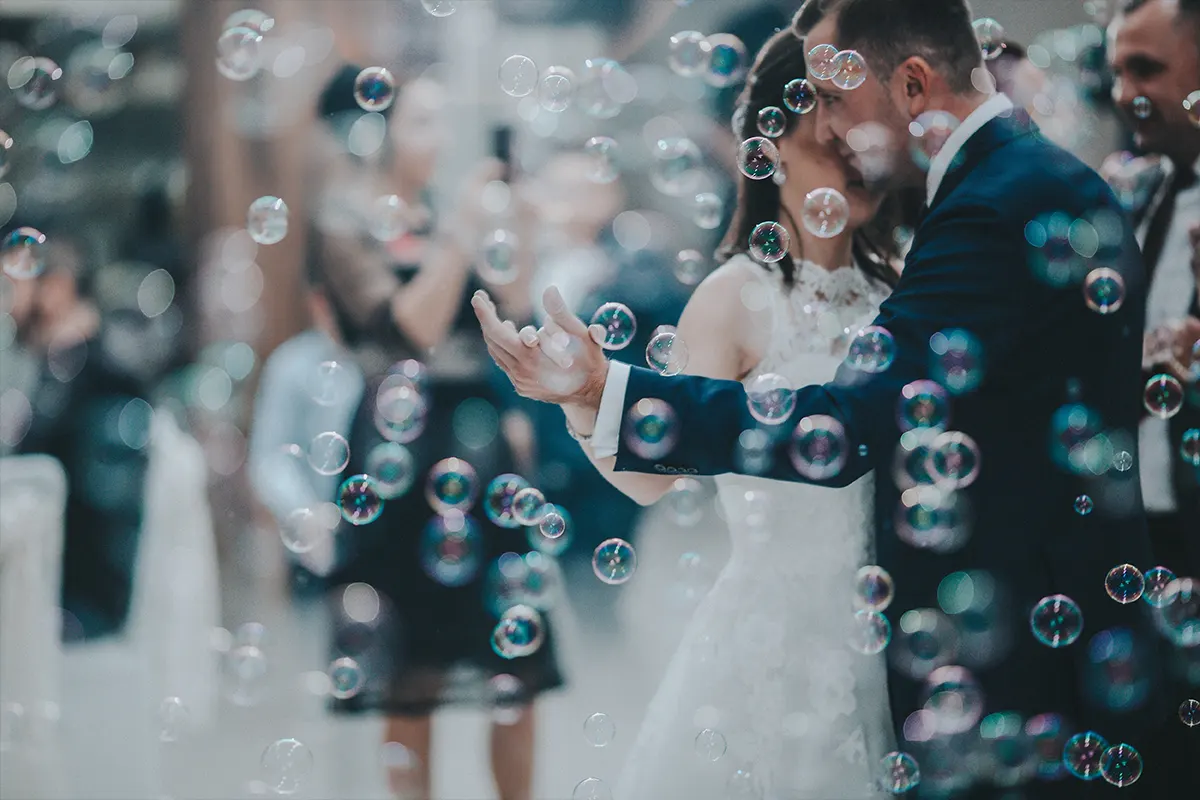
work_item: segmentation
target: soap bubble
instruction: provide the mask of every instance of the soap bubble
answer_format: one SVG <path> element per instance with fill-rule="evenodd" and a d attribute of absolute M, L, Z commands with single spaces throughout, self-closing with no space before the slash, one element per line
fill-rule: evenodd
<path fill-rule="evenodd" d="M 809 232 L 821 238 L 833 238 L 842 233 L 849 221 L 850 209 L 845 197 L 833 188 L 820 188 L 807 193 L 802 210 L 802 222 Z"/>
<path fill-rule="evenodd" d="M 396 95 L 396 85 L 394 77 L 387 68 L 373 66 L 363 69 L 355 79 L 354 88 L 354 97 L 359 107 L 368 112 L 381 113 L 393 105 Z"/>
<path fill-rule="evenodd" d="M 776 263 L 788 255 L 791 246 L 790 235 L 784 226 L 778 222 L 772 221 L 758 223 L 753 229 L 748 240 L 748 247 L 751 257 L 763 263 Z"/>
<path fill-rule="evenodd" d="M 945 431 L 937 436 L 930 446 L 929 458 L 926 467 L 937 485 L 944 489 L 960 489 L 972 485 L 978 476 L 981 458 L 978 447 L 971 437 L 964 433 L 956 431 Z"/>
<path fill-rule="evenodd" d="M 530 95 L 537 88 L 538 78 L 538 68 L 533 60 L 523 55 L 512 55 L 505 59 L 499 69 L 499 82 L 503 91 L 511 97 L 524 97 Z"/>
<path fill-rule="evenodd" d="M 335 699 L 348 699 L 358 694 L 365 682 L 363 671 L 359 664 L 354 659 L 347 657 L 341 657 L 332 662 L 327 672 L 330 683 L 330 692 Z"/>
<path fill-rule="evenodd" d="M 338 503 L 344 520 L 356 526 L 366 525 L 377 520 L 384 510 L 384 501 L 376 480 L 367 474 L 359 474 L 346 479 L 338 490 Z"/>
<path fill-rule="evenodd" d="M 1145 580 L 1141 571 L 1136 567 L 1130 564 L 1123 564 L 1115 567 L 1108 572 L 1105 581 L 1105 588 L 1110 598 L 1122 604 L 1126 604 L 1135 602 L 1142 597 L 1145 586 Z"/>
<path fill-rule="evenodd" d="M 430 519 L 422 532 L 420 560 L 425 574 L 442 586 L 451 587 L 465 586 L 478 575 L 483 559 L 483 539 L 477 521 L 456 509 L 451 509 Z"/>
<path fill-rule="evenodd" d="M 798 78 L 791 81 L 785 85 L 783 100 L 785 106 L 794 113 L 801 114 L 807 114 L 817 107 L 817 96 L 813 87 L 806 79 Z"/>
<path fill-rule="evenodd" d="M 530 485 L 522 476 L 511 473 L 504 473 L 495 477 L 488 485 L 484 493 L 484 511 L 489 520 L 498 527 L 513 529 L 522 527 L 516 518 L 513 506 L 518 493 Z"/>
<path fill-rule="evenodd" d="M 160 727 L 159 739 L 163 742 L 176 742 L 187 731 L 190 721 L 190 714 L 186 706 L 179 697 L 167 697 L 161 702 L 158 713 L 158 719 Z"/>
<path fill-rule="evenodd" d="M 262 63 L 262 52 L 261 45 L 263 37 L 259 31 L 247 26 L 239 25 L 224 30 L 217 42 L 216 66 L 219 73 L 228 79 L 241 82 L 249 80 L 259 73 Z"/>
<path fill-rule="evenodd" d="M 613 800 L 612 791 L 602 779 L 595 777 L 589 777 L 579 782 L 575 787 L 572 794 L 571 800 Z"/>
<path fill-rule="evenodd" d="M 504 611 L 493 632 L 492 641 L 493 650 L 503 658 L 512 659 L 530 655 L 539 649 L 545 638 L 545 626 L 541 614 L 529 605 L 517 604 Z"/>
<path fill-rule="evenodd" d="M 480 278 L 487 283 L 497 286 L 512 284 L 520 275 L 517 260 L 517 252 L 519 245 L 517 234 L 503 229 L 497 229 L 488 233 L 482 241 L 476 263 L 476 270 Z"/>
<path fill-rule="evenodd" d="M 684 77 L 694 77 L 706 71 L 711 57 L 712 46 L 703 34 L 697 31 L 682 31 L 671 36 L 669 43 L 669 51 L 668 62 L 672 70 L 677 74 Z"/>
<path fill-rule="evenodd" d="M 527 487 L 517 492 L 513 497 L 512 508 L 514 518 L 522 526 L 529 526 L 538 525 L 544 516 L 550 509 L 542 492 L 534 487 Z"/>
<path fill-rule="evenodd" d="M 1060 594 L 1043 598 L 1034 608 L 1030 616 L 1031 629 L 1038 641 L 1051 648 L 1057 648 L 1069 646 L 1077 640 L 1082 633 L 1084 622 L 1082 612 L 1077 604 L 1069 597 Z"/>
<path fill-rule="evenodd" d="M 1129 744 L 1121 743 L 1107 748 L 1101 756 L 1100 767 L 1101 774 L 1105 781 L 1119 788 L 1131 785 L 1141 777 L 1143 769 L 1143 760 L 1139 752 Z"/>
<path fill-rule="evenodd" d="M 770 425 L 778 425 L 788 419 L 794 410 L 796 403 L 796 397 L 794 389 L 789 381 L 781 375 L 773 373 L 766 373 L 753 378 L 746 388 L 747 404 L 751 415 L 760 422 Z"/>
<path fill-rule="evenodd" d="M 1183 102 L 1183 106 L 1190 120 L 1195 127 L 1200 127 L 1200 90 L 1190 92 Z"/>
<path fill-rule="evenodd" d="M 693 206 L 693 220 L 698 227 L 705 230 L 712 230 L 720 226 L 723 215 L 723 203 L 720 197 L 714 193 L 706 192 L 695 196 Z"/>
<path fill-rule="evenodd" d="M 9 159 L 9 154 L 14 144 L 13 138 L 4 131 L 0 129 L 0 178 L 3 178 L 8 172 L 11 166 Z"/>
<path fill-rule="evenodd" d="M 1152 101 L 1148 98 L 1144 96 L 1137 96 L 1132 102 L 1132 111 L 1135 117 L 1140 120 L 1144 120 L 1149 118 L 1153 111 Z"/>
<path fill-rule="evenodd" d="M 921 774 L 918 763 L 910 754 L 895 751 L 883 756 L 881 763 L 881 785 L 885 790 L 897 795 L 906 793 L 920 785 Z"/>
<path fill-rule="evenodd" d="M 874 374 L 886 371 L 894 361 L 896 353 L 896 346 L 893 336 L 886 328 L 879 326 L 869 326 L 859 331 L 850 345 L 845 360 L 848 365 L 860 371 Z"/>
<path fill-rule="evenodd" d="M 595 549 L 592 560 L 593 570 L 597 577 L 606 584 L 615 585 L 624 583 L 632 577 L 636 569 L 637 562 L 636 553 L 631 545 L 625 540 L 618 538 L 612 538 L 603 542 Z"/>
<path fill-rule="evenodd" d="M 1145 385 L 1143 398 L 1144 406 L 1151 414 L 1161 419 L 1168 419 L 1176 415 L 1182 409 L 1184 400 L 1184 390 L 1178 379 L 1168 374 L 1157 374 L 1150 378 Z"/>
<path fill-rule="evenodd" d="M 1180 446 L 1180 455 L 1186 464 L 1195 467 L 1200 467 L 1200 429 L 1194 428 L 1190 428 L 1183 433 Z"/>
<path fill-rule="evenodd" d="M 761 180 L 769 177 L 775 172 L 780 160 L 779 152 L 775 144 L 765 137 L 751 137 L 740 144 L 738 155 L 738 167 L 740 172 L 747 177 L 756 180 Z"/>
<path fill-rule="evenodd" d="M 843 425 L 836 419 L 827 415 L 811 415 L 800 420 L 793 432 L 789 452 L 793 466 L 801 476 L 811 481 L 826 480 L 839 474 L 846 463 L 849 453 Z"/>
<path fill-rule="evenodd" d="M 1101 763 L 1103 754 L 1108 748 L 1108 742 L 1098 733 L 1088 731 L 1071 737 L 1064 747 L 1062 757 L 1063 763 L 1072 775 L 1086 781 L 1094 780 L 1101 777 Z"/>
<path fill-rule="evenodd" d="M 659 331 L 651 339 L 647 346 L 646 353 L 646 359 L 649 366 L 660 374 L 667 376 L 678 375 L 685 369 L 688 361 L 688 349 L 686 343 L 679 337 L 675 329 Z"/>
<path fill-rule="evenodd" d="M 316 435 L 310 443 L 307 452 L 307 459 L 311 468 L 319 474 L 325 476 L 332 476 L 340 473 L 347 467 L 350 456 L 349 442 L 339 432 L 327 431 Z"/>
<path fill-rule="evenodd" d="M 1083 494 L 1076 497 L 1073 505 L 1075 512 L 1081 516 L 1088 516 L 1094 509 L 1094 502 L 1088 494 Z"/>
<path fill-rule="evenodd" d="M 984 59 L 991 60 L 998 58 L 1004 51 L 1005 47 L 1004 39 L 1005 35 L 1004 28 L 993 18 L 982 18 L 974 21 L 972 25 Z"/>
<path fill-rule="evenodd" d="M 1176 580 L 1176 576 L 1174 572 L 1164 566 L 1157 566 L 1145 572 L 1145 585 L 1143 593 L 1143 600 L 1152 607 L 1161 609 L 1170 605 L 1176 598 L 1171 589 Z"/>
<path fill-rule="evenodd" d="M 806 55 L 806 62 L 809 74 L 819 80 L 830 80 L 837 73 L 838 65 L 836 59 L 839 52 L 836 47 L 829 44 L 821 44 L 810 49 Z"/>
<path fill-rule="evenodd" d="M 1122 276 L 1116 271 L 1110 268 L 1101 267 L 1091 270 L 1086 277 L 1083 284 L 1083 291 L 1086 304 L 1092 310 L 1102 314 L 1114 313 L 1122 306 L 1125 296 L 1125 285 Z"/>
<path fill-rule="evenodd" d="M 734 85 L 743 79 L 746 73 L 749 61 L 745 44 L 737 37 L 726 32 L 707 37 L 708 53 L 705 63 L 704 79 L 706 83 L 717 88 L 724 88 Z"/>
<path fill-rule="evenodd" d="M 867 74 L 867 65 L 865 59 L 855 50 L 846 50 L 838 53 L 834 60 L 836 71 L 830 80 L 836 86 L 844 90 L 853 90 L 864 84 Z"/>
<path fill-rule="evenodd" d="M 393 499 L 407 492 L 416 479 L 416 466 L 415 459 L 406 447 L 396 442 L 385 441 L 374 446 L 367 455 L 365 466 L 366 472 L 375 478 L 381 496 L 385 499 Z"/>
<path fill-rule="evenodd" d="M 584 146 L 584 153 L 589 158 L 590 166 L 588 173 L 588 179 L 596 183 L 605 184 L 614 182 L 619 176 L 618 160 L 620 151 L 618 144 L 615 140 L 607 136 L 598 136 L 588 139 Z"/>
<path fill-rule="evenodd" d="M 38 111 L 47 109 L 54 105 L 57 100 L 60 80 L 63 76 L 63 70 L 50 58 L 25 56 L 15 61 L 9 69 L 7 85 L 14 93 L 19 104 L 31 110 Z"/>
<path fill-rule="evenodd" d="M 291 552 L 300 554 L 310 552 L 323 540 L 330 535 L 333 527 L 321 514 L 307 508 L 294 510 L 280 525 L 280 533 L 283 544 Z"/>
<path fill-rule="evenodd" d="M 631 310 L 622 303 L 610 302 L 602 305 L 595 313 L 590 321 L 591 325 L 601 325 L 605 330 L 605 339 L 602 345 L 603 349 L 614 351 L 623 349 L 631 343 L 636 333 L 636 320 Z"/>
<path fill-rule="evenodd" d="M 901 390 L 897 418 L 901 431 L 909 431 L 915 429 L 944 429 L 949 420 L 949 402 L 947 393 L 941 385 L 933 381 L 920 380 L 907 384 Z"/>
<path fill-rule="evenodd" d="M 703 188 L 705 182 L 704 159 L 699 147 L 689 139 L 677 138 L 658 139 L 653 151 L 654 161 L 650 176 L 652 185 L 660 192 L 671 197 L 693 196 Z"/>
<path fill-rule="evenodd" d="M 882 652 L 890 642 L 891 636 L 891 625 L 888 619 L 879 611 L 870 609 L 863 609 L 856 612 L 854 616 L 854 627 L 848 645 L 857 652 L 866 655 L 872 655 Z"/>
<path fill-rule="evenodd" d="M 455 0 L 421 0 L 423 8 L 431 15 L 438 18 L 447 17 L 455 13 L 456 9 Z"/>
<path fill-rule="evenodd" d="M 539 530 L 542 535 L 549 539 L 557 539 L 563 535 L 567 529 L 567 524 L 565 518 L 557 510 L 551 510 L 543 516 L 539 524 Z"/>
<path fill-rule="evenodd" d="M 894 596 L 894 583 L 889 573 L 883 567 L 868 565 L 859 569 L 855 581 L 855 607 L 860 610 L 864 609 L 882 612 L 890 605 Z"/>
<path fill-rule="evenodd" d="M 46 236 L 33 227 L 20 227 L 8 234 L 0 247 L 0 267 L 4 274 L 15 280 L 29 279 L 39 276 L 45 270 L 46 248 Z"/>
<path fill-rule="evenodd" d="M 583 728 L 586 739 L 595 747 L 604 747 L 611 743 L 615 737 L 615 725 L 611 717 L 603 713 L 594 713 L 585 720 Z"/>
<path fill-rule="evenodd" d="M 264 196 L 255 200 L 249 207 L 247 219 L 247 230 L 254 242 L 264 246 L 279 243 L 287 234 L 289 209 L 286 203 L 278 197 Z"/>
<path fill-rule="evenodd" d="M 781 109 L 775 106 L 768 106 L 759 111 L 757 119 L 757 128 L 764 137 L 777 138 L 786 131 L 786 115 Z M 789 98 L 785 89 L 785 103 Z"/>
<path fill-rule="evenodd" d="M 959 121 L 950 113 L 938 110 L 923 113 L 909 124 L 908 129 L 910 136 L 909 150 L 914 163 L 923 171 L 927 171 L 932 160 L 942 148 L 949 137 L 958 127 Z"/>
<path fill-rule="evenodd" d="M 264 782 L 276 794 L 287 795 L 296 794 L 313 772 L 314 760 L 311 750 L 304 744 L 294 739 L 280 739 L 268 746 L 262 755 L 260 763 Z"/>
<path fill-rule="evenodd" d="M 548 68 L 542 76 L 538 84 L 538 98 L 540 106 L 548 111 L 556 113 L 564 111 L 570 104 L 574 93 L 576 81 L 575 75 L 570 69 L 560 66 L 553 66 Z"/>
<path fill-rule="evenodd" d="M 692 249 L 685 249 L 678 253 L 675 260 L 673 272 L 677 280 L 685 286 L 693 286 L 699 283 L 706 273 L 706 259 L 699 251 Z"/>
<path fill-rule="evenodd" d="M 1200 726 L 1200 700 L 1194 699 L 1187 699 L 1179 706 L 1178 713 L 1181 721 L 1188 727 L 1193 727 Z"/>
<path fill-rule="evenodd" d="M 713 762 L 720 760 L 727 751 L 727 741 L 723 734 L 715 730 L 706 728 L 697 735 L 694 741 L 694 748 L 697 755 L 704 761 Z"/>
<path fill-rule="evenodd" d="M 643 398 L 636 403 L 628 413 L 625 421 L 624 436 L 625 443 L 634 454 L 646 460 L 657 460 L 671 452 L 678 438 L 679 430 L 677 415 L 668 403 L 656 398 Z"/>

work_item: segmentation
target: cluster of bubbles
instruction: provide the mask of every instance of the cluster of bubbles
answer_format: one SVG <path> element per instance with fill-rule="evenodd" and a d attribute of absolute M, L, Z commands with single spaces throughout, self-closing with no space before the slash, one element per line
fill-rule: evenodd
<path fill-rule="evenodd" d="M 867 65 L 864 57 L 855 50 L 840 51 L 830 44 L 821 44 L 810 49 L 805 56 L 809 74 L 819 80 L 826 81 L 843 90 L 853 90 L 862 85 L 867 75 Z"/>
<path fill-rule="evenodd" d="M 706 36 L 697 31 L 680 31 L 670 37 L 669 44 L 668 64 L 675 73 L 683 77 L 700 77 L 711 86 L 718 88 L 729 87 L 739 82 L 746 74 L 749 64 L 749 57 L 745 45 L 735 36 L 725 33 Z"/>

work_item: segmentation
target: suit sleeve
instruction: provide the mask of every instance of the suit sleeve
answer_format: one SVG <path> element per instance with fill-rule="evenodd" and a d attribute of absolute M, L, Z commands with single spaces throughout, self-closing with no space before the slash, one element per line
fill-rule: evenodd
<path fill-rule="evenodd" d="M 1038 314 L 1059 294 L 1032 278 L 1022 221 L 1006 216 L 984 204 L 956 204 L 952 210 L 937 210 L 926 221 L 911 252 L 901 280 L 873 323 L 890 331 L 897 347 L 894 362 L 883 373 L 867 374 L 844 363 L 833 382 L 797 389 L 794 413 L 781 425 L 763 426 L 750 415 L 742 383 L 689 376 L 664 377 L 643 368 L 632 369 L 624 400 L 625 412 L 646 397 L 660 399 L 673 408 L 675 444 L 658 462 L 640 457 L 629 448 L 627 436 L 622 436 L 616 470 L 642 472 L 684 471 L 707 475 L 742 471 L 739 441 L 747 430 L 760 429 L 771 438 L 773 456 L 766 471 L 754 471 L 767 477 L 832 486 L 847 485 L 882 463 L 889 462 L 898 437 L 897 404 L 902 386 L 930 375 L 930 336 L 947 329 L 965 329 L 977 339 L 985 356 L 984 369 L 1007 369 L 1020 335 L 1036 335 L 1041 326 Z M 837 474 L 813 480 L 800 475 L 789 461 L 788 443 L 798 422 L 813 415 L 828 415 L 842 424 L 845 434 L 846 463 Z"/>

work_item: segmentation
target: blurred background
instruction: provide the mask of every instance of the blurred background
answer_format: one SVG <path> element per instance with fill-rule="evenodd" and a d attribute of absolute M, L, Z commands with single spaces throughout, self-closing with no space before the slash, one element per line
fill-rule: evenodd
<path fill-rule="evenodd" d="M 437 798 L 516 797 L 531 762 L 533 797 L 564 798 L 587 776 L 613 781 L 690 610 L 727 558 L 727 533 L 707 482 L 684 478 L 662 503 L 643 510 L 609 489 L 578 454 L 556 410 L 519 402 L 482 356 L 464 300 L 475 285 L 488 286 L 518 323 L 534 319 L 533 298 L 555 281 L 583 316 L 610 299 L 628 304 L 639 320 L 638 340 L 617 356 L 638 363 L 656 326 L 675 324 L 691 289 L 711 268 L 736 181 L 731 128 L 738 77 L 690 69 L 677 32 L 737 36 L 743 70 L 761 43 L 788 20 L 797 3 L 759 0 L 0 0 L 0 221 L 6 233 L 0 304 L 0 797 L 418 797 L 428 771 Z M 1104 53 L 1105 0 L 976 0 L 975 15 L 995 17 L 1040 73 L 1028 99 L 1046 132 L 1096 167 L 1126 139 L 1111 102 Z M 532 606 L 537 663 L 503 671 L 487 639 L 504 602 L 459 609 L 462 586 Z M 637 548 L 637 578 L 620 584 L 593 571 L 593 550 L 611 537 Z M 396 650 L 433 652 L 455 668 L 387 678 Z M 522 518 L 517 496 L 529 486 L 557 508 L 549 522 Z M 477 645 L 460 641 L 483 624 Z"/>

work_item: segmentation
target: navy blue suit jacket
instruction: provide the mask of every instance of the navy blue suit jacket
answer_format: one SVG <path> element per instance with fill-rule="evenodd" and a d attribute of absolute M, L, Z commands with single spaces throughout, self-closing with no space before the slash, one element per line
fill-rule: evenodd
<path fill-rule="evenodd" d="M 906 610 L 939 608 L 938 585 L 951 572 L 988 570 L 1010 599 L 1000 611 L 1015 634 L 1002 662 L 974 669 L 986 696 L 987 712 L 1061 713 L 1075 730 L 1095 729 L 1112 742 L 1140 743 L 1166 716 L 1157 681 L 1159 640 L 1144 602 L 1121 606 L 1106 595 L 1105 576 L 1114 566 L 1130 562 L 1145 571 L 1154 565 L 1146 532 L 1136 463 L 1115 468 L 1106 459 L 1099 473 L 1085 476 L 1059 466 L 1052 456 L 1052 430 L 1056 411 L 1080 403 L 1102 420 L 1109 446 L 1134 455 L 1140 410 L 1144 280 L 1140 255 L 1126 216 L 1101 177 L 1073 156 L 1044 140 L 1027 118 L 1016 115 L 992 120 L 968 140 L 918 229 L 901 279 L 874 323 L 891 331 L 898 349 L 894 363 L 884 372 L 868 376 L 843 365 L 833 383 L 798 389 L 795 412 L 777 433 L 778 447 L 767 477 L 800 482 L 785 452 L 791 428 L 810 415 L 831 415 L 844 425 L 849 457 L 844 469 L 823 484 L 842 487 L 875 470 L 878 561 L 895 579 L 895 600 L 886 613 L 895 628 Z M 901 496 L 891 472 L 900 434 L 896 410 L 901 388 L 914 380 L 931 378 L 930 337 L 947 329 L 966 329 L 982 344 L 984 377 L 975 390 L 953 398 L 949 428 L 972 436 L 982 455 L 978 479 L 961 493 L 970 510 L 970 536 L 958 551 L 942 554 L 904 544 L 895 533 L 895 514 Z M 677 412 L 679 439 L 659 464 L 639 458 L 622 442 L 615 469 L 652 473 L 671 466 L 711 475 L 738 471 L 737 444 L 742 431 L 760 426 L 749 414 L 742 384 L 688 376 L 666 377 L 635 367 L 625 395 L 626 409 L 644 398 L 661 398 Z M 1140 667 L 1151 689 L 1135 710 L 1116 711 L 1087 692 L 1091 637 L 1114 628 L 1128 629 L 1140 644 Z M 1084 634 L 1068 648 L 1052 649 L 1034 640 L 1028 615 L 1040 598 L 1065 593 L 1083 608 Z M 1027 224 L 1057 213 L 1059 221 L 1090 220 L 1098 236 L 1080 223 L 1071 239 L 1091 259 L 1075 258 L 1071 276 L 1046 272 L 1044 254 L 1027 243 Z M 1117 312 L 1103 315 L 1087 308 L 1081 288 L 1085 271 L 1102 265 L 1118 270 L 1124 278 L 1127 298 Z M 897 728 L 922 704 L 921 683 L 890 666 L 889 689 Z M 1074 509 L 1078 495 L 1094 497 L 1095 511 L 1083 516 Z M 792 536 L 819 536 L 798 521 Z"/>

